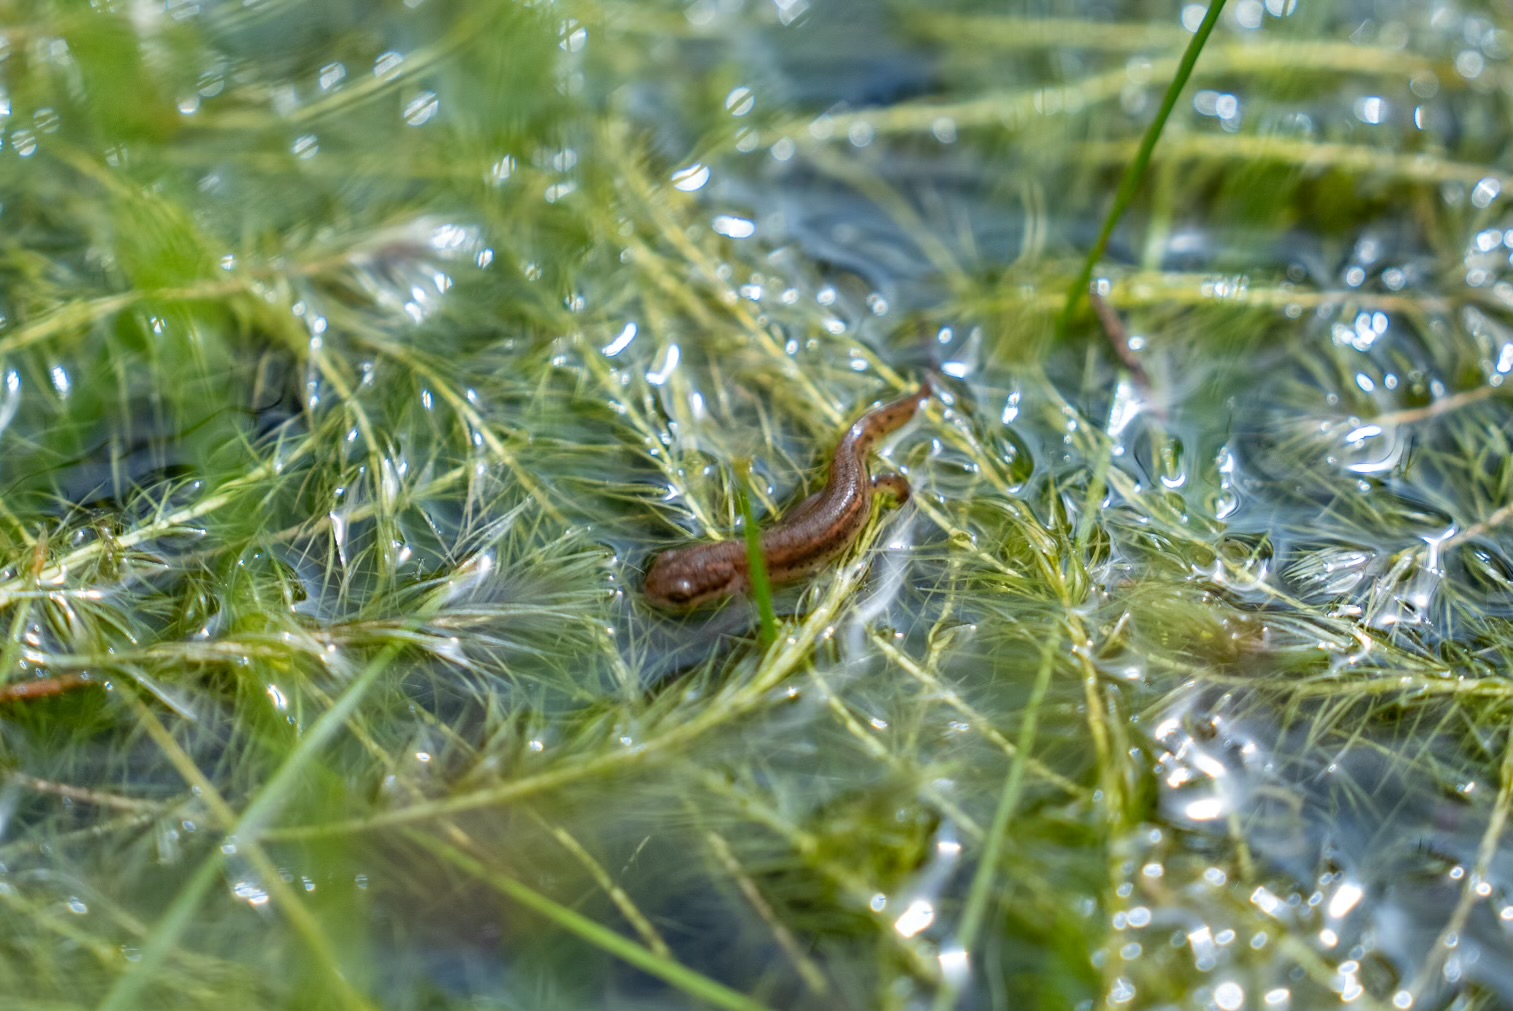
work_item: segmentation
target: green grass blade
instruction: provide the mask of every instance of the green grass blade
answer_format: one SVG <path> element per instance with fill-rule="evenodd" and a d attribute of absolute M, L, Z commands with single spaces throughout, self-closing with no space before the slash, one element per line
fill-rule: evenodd
<path fill-rule="evenodd" d="M 737 1011 L 769 1011 L 767 1006 L 646 947 L 590 918 L 556 902 L 519 881 L 488 867 L 455 845 L 438 840 L 419 830 L 405 830 L 407 837 L 436 856 L 451 863 L 476 880 L 487 883 L 510 899 L 546 918 L 598 948 L 714 1007 Z"/>
<path fill-rule="evenodd" d="M 311 761 L 356 712 L 363 699 L 402 649 L 398 642 L 381 650 L 327 712 L 317 719 L 266 786 L 255 797 L 226 835 L 244 846 L 252 844 L 275 817 Z M 143 988 L 149 984 L 189 927 L 192 915 L 219 873 L 224 855 L 219 847 L 207 856 L 160 920 L 137 961 L 129 967 L 98 1006 L 98 1011 L 133 1011 Z"/>
<path fill-rule="evenodd" d="M 1032 692 L 1021 721 L 1021 730 L 1016 744 L 1017 752 L 1003 787 L 976 871 L 970 886 L 956 940 L 962 950 L 970 955 L 978 940 L 1012 816 L 1022 792 L 1026 768 L 1031 759 L 1038 728 L 1040 710 L 1048 690 L 1062 638 L 1059 627 L 1044 645 Z M 937 993 L 931 1011 L 946 1011 L 955 1006 L 960 993 L 959 983 L 948 980 Z"/>
<path fill-rule="evenodd" d="M 1081 300 L 1087 293 L 1094 270 L 1103 256 L 1114 230 L 1132 201 L 1148 169 L 1153 152 L 1168 119 L 1224 7 L 1224 0 L 1211 0 L 1205 16 L 1186 49 L 1156 115 L 1146 130 L 1135 158 L 1126 169 L 1097 241 L 1085 260 L 1082 268 L 1069 289 L 1057 325 L 1058 338 L 1064 335 Z"/>

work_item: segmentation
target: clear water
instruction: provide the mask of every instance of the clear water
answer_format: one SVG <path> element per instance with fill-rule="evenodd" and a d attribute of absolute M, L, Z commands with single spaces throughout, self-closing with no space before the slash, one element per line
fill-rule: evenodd
<path fill-rule="evenodd" d="M 1170 3 L 949 5 L 820 0 L 579 5 L 423 2 L 112 5 L 22 11 L 0 47 L 0 527 L 8 684 L 75 686 L 0 708 L 0 991 L 14 1007 L 739 1008 L 1492 1008 L 1513 1006 L 1508 655 L 1513 569 L 1506 376 L 1513 371 L 1506 105 L 1513 24 L 1499 5 L 1232 1 L 1098 275 L 1124 336 L 1085 314 L 1056 334 L 1064 295 L 1203 5 Z M 783 634 L 764 650 L 749 602 L 679 619 L 651 611 L 637 589 L 655 550 L 737 530 L 741 464 L 763 518 L 811 494 L 846 422 L 932 373 L 938 402 L 884 454 L 914 485 L 912 502 L 879 518 L 855 559 L 775 598 Z"/>

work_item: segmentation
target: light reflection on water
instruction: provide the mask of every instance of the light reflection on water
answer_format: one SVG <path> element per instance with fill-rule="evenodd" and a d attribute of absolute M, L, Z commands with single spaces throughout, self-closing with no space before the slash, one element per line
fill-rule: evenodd
<path fill-rule="evenodd" d="M 1388 724 L 1363 733 L 1371 708 L 1364 702 L 1341 714 L 1320 707 L 1284 713 L 1267 687 L 1265 670 L 1249 670 L 1258 687 L 1221 692 L 1199 687 L 1169 696 L 1152 718 L 1161 817 L 1175 832 L 1151 831 L 1131 861 L 1132 901 L 1154 902 L 1161 910 L 1160 924 L 1183 924 L 1188 944 L 1165 948 L 1141 974 L 1190 959 L 1197 970 L 1238 979 L 1253 993 L 1287 990 L 1297 1006 L 1307 1007 L 1366 988 L 1400 1006 L 1438 1006 L 1464 985 L 1475 984 L 1510 1000 L 1513 978 L 1507 953 L 1513 861 L 1484 847 L 1488 832 L 1497 830 L 1473 783 L 1453 781 L 1442 774 L 1466 764 L 1469 757 L 1452 737 L 1405 732 Z M 1173 890 L 1173 879 L 1201 858 L 1181 838 L 1229 837 L 1239 848 L 1248 895 L 1228 886 L 1226 872 L 1210 866 L 1187 889 Z M 1405 755 L 1431 756 L 1435 766 L 1417 766 Z M 1211 942 L 1220 923 L 1234 943 Z M 1115 929 L 1130 932 L 1129 916 L 1116 914 Z"/>

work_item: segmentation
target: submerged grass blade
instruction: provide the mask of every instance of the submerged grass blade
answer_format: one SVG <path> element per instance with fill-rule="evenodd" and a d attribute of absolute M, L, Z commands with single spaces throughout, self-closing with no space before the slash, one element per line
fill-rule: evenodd
<path fill-rule="evenodd" d="M 807 613 L 775 649 L 768 651 L 751 679 L 729 684 L 696 713 L 661 725 L 632 751 L 588 751 L 569 758 L 545 770 L 503 780 L 475 789 L 395 807 L 351 819 L 268 829 L 263 838 L 270 841 L 290 841 L 323 838 L 410 825 L 482 809 L 510 804 L 523 798 L 593 780 L 610 772 L 625 772 L 635 765 L 661 760 L 719 729 L 727 729 L 773 702 L 769 694 L 808 661 L 817 643 L 837 620 L 845 603 L 855 594 L 865 572 L 859 565 L 843 568 L 815 600 Z M 855 550 L 863 556 L 873 545 L 881 528 L 875 523 L 863 531 Z"/>
<path fill-rule="evenodd" d="M 1126 169 L 1098 238 L 1069 289 L 1057 325 L 1058 337 L 1064 336 L 1082 299 L 1087 293 L 1092 276 L 1105 251 L 1115 229 L 1131 202 L 1148 169 L 1154 150 L 1169 117 L 1224 7 L 1224 0 L 1211 0 L 1207 12 L 1184 52 L 1155 117 L 1147 128 L 1135 157 Z"/>
<path fill-rule="evenodd" d="M 296 786 L 302 774 L 324 746 L 354 716 L 362 702 L 403 648 L 397 641 L 381 649 L 335 703 L 314 722 L 267 784 L 263 787 L 225 835 L 243 847 L 255 844 Z M 99 1011 L 130 1011 L 183 936 L 194 913 L 223 866 L 224 855 L 219 848 L 207 856 L 161 918 L 138 958 L 118 980 L 99 1006 Z M 342 981 L 354 1007 L 368 1006 L 366 1000 Z"/>
<path fill-rule="evenodd" d="M 1022 718 L 1016 753 L 1001 793 L 969 891 L 956 937 L 960 949 L 969 959 L 979 939 L 993 885 L 999 873 L 999 859 L 1005 844 L 1010 822 L 1023 790 L 1026 772 L 1031 762 L 1039 724 L 1040 710 L 1048 691 L 1062 637 L 1058 626 L 1056 633 L 1045 643 L 1032 692 Z M 960 993 L 959 982 L 948 978 L 937 993 L 931 1011 L 945 1011 L 956 1006 Z"/>
<path fill-rule="evenodd" d="M 417 829 L 407 829 L 404 834 L 414 843 L 461 870 L 477 881 L 484 882 L 513 901 L 537 913 L 590 944 L 714 1007 L 737 1011 L 771 1011 L 767 1006 L 713 980 L 666 956 L 653 951 L 594 920 L 558 903 L 516 879 L 492 869 L 453 843 L 445 842 Z"/>

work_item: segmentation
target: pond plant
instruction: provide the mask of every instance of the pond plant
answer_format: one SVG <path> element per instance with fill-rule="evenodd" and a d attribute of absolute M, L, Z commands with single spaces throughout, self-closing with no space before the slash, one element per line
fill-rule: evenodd
<path fill-rule="evenodd" d="M 0 27 L 0 1008 L 483 1009 L 1495 1008 L 1513 1006 L 1513 680 L 1513 429 L 1504 386 L 1513 369 L 1512 16 L 1505 4 L 1282 0 L 989 3 L 898 0 L 284 0 L 36 3 L 9 6 Z M 658 553 L 719 539 L 750 545 L 824 486 L 830 455 L 853 419 L 926 384 L 929 403 L 870 457 L 871 474 L 906 474 L 911 494 L 871 498 L 854 542 L 817 571 L 685 612 L 650 606 L 642 582 Z"/>

